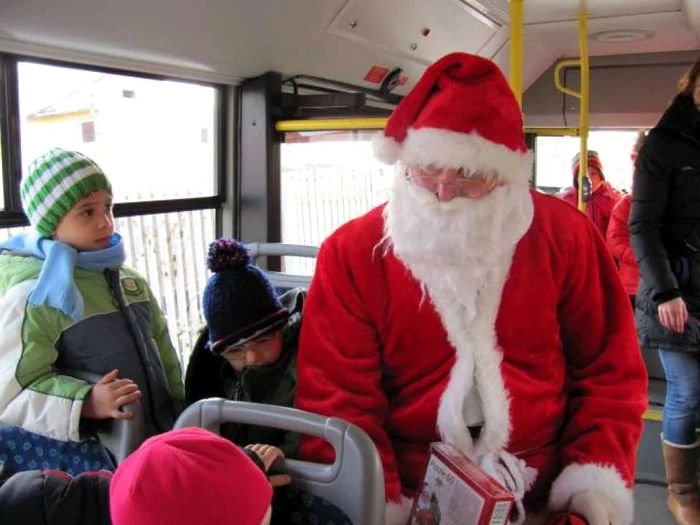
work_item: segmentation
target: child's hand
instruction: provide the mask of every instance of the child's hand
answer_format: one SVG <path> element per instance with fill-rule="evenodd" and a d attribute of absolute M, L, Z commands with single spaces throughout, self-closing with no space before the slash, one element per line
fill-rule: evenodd
<path fill-rule="evenodd" d="M 134 402 L 142 396 L 138 386 L 131 379 L 117 379 L 119 371 L 115 369 L 104 376 L 90 391 L 84 401 L 82 411 L 82 416 L 97 419 L 105 419 L 109 418 L 118 419 L 131 419 L 134 415 L 128 412 L 118 410 L 122 406 Z"/>
<path fill-rule="evenodd" d="M 248 445 L 244 448 L 257 454 L 264 466 L 266 473 L 270 468 L 277 460 L 283 460 L 285 457 L 283 452 L 278 448 L 270 445 L 260 444 L 254 444 L 252 445 Z M 274 475 L 270 477 L 270 482 L 273 487 L 281 486 L 289 484 L 291 481 L 291 476 L 282 474 L 280 475 Z"/>

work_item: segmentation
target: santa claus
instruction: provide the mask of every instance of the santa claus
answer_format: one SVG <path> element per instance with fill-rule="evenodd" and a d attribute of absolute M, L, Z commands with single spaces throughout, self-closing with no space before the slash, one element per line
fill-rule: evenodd
<path fill-rule="evenodd" d="M 375 150 L 379 160 L 398 164 L 390 202 L 341 227 L 323 243 L 307 302 L 299 352 L 297 406 L 308 411 L 340 417 L 360 426 L 372 437 L 381 455 L 386 482 L 387 524 L 405 523 L 410 500 L 427 462 L 430 442 L 448 441 L 501 480 L 521 500 L 515 521 L 533 523 L 556 511 L 581 514 L 591 525 L 632 524 L 634 463 L 646 402 L 646 372 L 638 345 L 631 309 L 613 261 L 592 221 L 564 202 L 528 189 L 533 160 L 525 145 L 521 110 L 500 70 L 488 59 L 459 53 L 448 55 L 431 66 L 391 116 Z M 310 439 L 302 443 L 302 456 L 313 461 L 332 461 L 332 451 L 322 440 Z"/>

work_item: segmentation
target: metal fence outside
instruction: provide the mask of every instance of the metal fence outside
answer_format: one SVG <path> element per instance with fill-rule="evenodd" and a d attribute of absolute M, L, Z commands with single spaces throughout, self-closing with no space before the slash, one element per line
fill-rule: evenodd
<path fill-rule="evenodd" d="M 394 171 L 394 167 L 374 166 L 357 167 L 338 164 L 302 164 L 282 170 L 282 239 L 284 243 L 318 246 L 336 229 L 345 223 L 364 214 L 387 200 Z M 315 267 L 315 259 L 288 257 L 283 259 L 283 268 L 286 272 L 301 275 L 312 275 Z"/>
<path fill-rule="evenodd" d="M 146 278 L 165 316 L 172 341 L 184 370 L 199 332 L 204 324 L 201 306 L 201 295 L 208 276 L 205 261 L 208 244 L 215 239 L 215 209 L 126 217 L 116 219 L 116 228 L 123 236 L 127 254 L 126 264 L 134 268 Z M 27 231 L 26 227 L 0 229 L 0 242 L 20 232 Z"/>

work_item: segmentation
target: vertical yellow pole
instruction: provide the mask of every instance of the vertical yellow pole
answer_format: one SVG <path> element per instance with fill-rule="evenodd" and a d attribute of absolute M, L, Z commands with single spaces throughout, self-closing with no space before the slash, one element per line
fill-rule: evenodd
<path fill-rule="evenodd" d="M 583 178 L 587 173 L 587 164 L 589 121 L 589 91 L 590 87 L 589 66 L 589 60 L 587 44 L 587 13 L 581 13 L 579 16 L 579 36 L 580 58 L 580 122 L 579 122 L 581 146 L 580 151 L 580 166 L 578 178 L 578 207 L 581 211 L 585 211 L 585 204 L 583 201 Z"/>
<path fill-rule="evenodd" d="M 509 0 L 510 4 L 510 85 L 520 106 L 522 107 L 522 81 L 523 59 L 523 35 L 524 13 L 524 0 Z"/>

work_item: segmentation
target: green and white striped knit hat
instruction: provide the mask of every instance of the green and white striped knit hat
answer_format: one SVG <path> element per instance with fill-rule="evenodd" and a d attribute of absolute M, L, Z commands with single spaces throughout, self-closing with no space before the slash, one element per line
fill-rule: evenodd
<path fill-rule="evenodd" d="M 105 190 L 111 193 L 111 185 L 105 174 L 96 163 L 81 153 L 55 148 L 35 159 L 29 166 L 27 175 L 22 182 L 20 193 L 23 208 L 30 222 L 40 235 L 51 237 L 63 218 L 79 200 L 98 190 Z"/>

